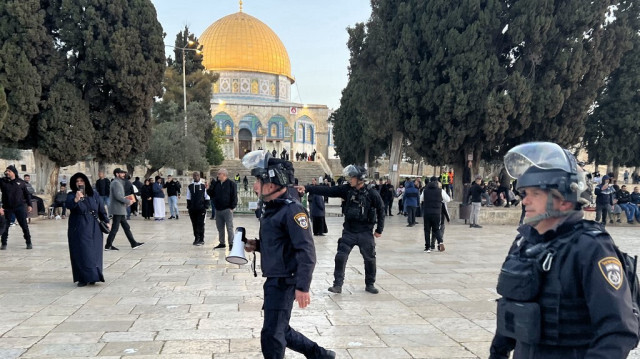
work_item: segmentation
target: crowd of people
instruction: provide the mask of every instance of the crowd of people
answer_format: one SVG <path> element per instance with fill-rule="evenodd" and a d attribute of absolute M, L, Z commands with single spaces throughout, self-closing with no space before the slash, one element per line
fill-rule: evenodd
<path fill-rule="evenodd" d="M 608 216 L 625 213 L 629 223 L 640 222 L 640 190 L 636 186 L 631 193 L 608 175 L 599 178 L 598 183 L 581 176 L 581 166 L 569 152 L 552 143 L 534 143 L 517 146 L 508 153 L 500 173 L 485 186 L 482 175 L 471 176 L 471 162 L 463 173 L 463 205 L 471 204 L 470 227 L 479 229 L 478 214 L 482 206 L 516 206 L 522 200 L 523 218 L 498 280 L 497 327 L 490 351 L 490 359 L 507 359 L 513 350 L 515 357 L 561 357 L 570 354 L 583 358 L 592 354 L 604 357 L 622 357 L 638 343 L 638 320 L 633 314 L 629 285 L 620 253 L 604 228 Z M 346 166 L 336 185 L 328 175 L 303 186 L 293 177 L 293 164 L 266 151 L 254 151 L 246 155 L 243 163 L 254 179 L 253 190 L 259 197 L 257 216 L 260 222 L 259 239 L 244 239 L 244 250 L 261 252 L 261 268 L 264 278 L 264 320 L 260 342 L 264 357 L 283 358 L 286 347 L 313 358 L 335 358 L 335 352 L 325 349 L 289 326 L 293 302 L 304 308 L 311 304 L 310 286 L 316 259 L 313 236 L 322 236 L 328 232 L 325 207 L 328 197 L 341 198 L 344 221 L 335 256 L 334 281 L 327 291 L 342 294 L 348 258 L 354 246 L 358 246 L 364 261 L 364 291 L 376 295 L 376 239 L 381 238 L 385 227 L 385 217 L 392 216 L 394 199 L 399 198 L 399 213 L 407 216 L 407 227 L 414 227 L 421 216 L 424 224 L 424 252 L 445 251 L 444 236 L 445 223 L 450 220 L 447 205 L 453 191 L 453 171 L 428 178 L 425 186 L 421 178 L 405 179 L 396 190 L 390 180 L 366 181 L 366 168 L 354 165 Z M 73 281 L 80 287 L 104 282 L 103 252 L 118 250 L 113 244 L 121 226 L 133 250 L 140 248 L 145 243 L 136 241 L 127 220 L 138 212 L 134 204 L 141 202 L 142 217 L 165 220 L 165 190 L 168 197 L 170 219 L 180 219 L 176 201 L 181 195 L 181 184 L 171 177 L 131 181 L 124 169 L 116 168 L 111 181 L 101 172 L 93 187 L 85 173 L 75 173 L 69 181 L 70 192 L 66 191 L 66 182 L 61 184 L 53 202 L 64 216 L 69 212 L 68 239 Z M 234 235 L 233 214 L 238 202 L 239 174 L 231 181 L 227 169 L 219 169 L 216 177 L 207 183 L 200 172 L 192 172 L 192 181 L 186 188 L 187 209 L 192 223 L 195 247 L 204 245 L 204 226 L 209 206 L 217 227 L 219 243 L 213 249 L 232 248 Z M 31 211 L 40 209 L 28 180 L 20 178 L 14 166 L 8 166 L 0 183 L 3 203 L 0 210 L 1 250 L 7 250 L 8 220 L 13 216 L 22 228 L 27 249 L 33 249 L 26 217 Z M 591 204 L 591 188 L 595 197 L 596 222 L 583 220 L 583 207 Z M 544 154 L 551 154 L 557 163 L 550 165 Z M 309 203 L 309 213 L 303 203 L 305 194 Z M 103 249 L 103 234 L 109 234 Z"/>

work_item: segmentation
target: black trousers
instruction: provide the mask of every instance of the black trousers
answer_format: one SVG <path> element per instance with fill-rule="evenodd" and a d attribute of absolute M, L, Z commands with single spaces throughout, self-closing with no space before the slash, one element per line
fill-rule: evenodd
<path fill-rule="evenodd" d="M 263 286 L 264 292 L 264 318 L 263 327 L 261 331 L 261 347 L 264 358 L 269 359 L 280 359 L 284 358 L 286 348 L 304 354 L 306 358 L 321 358 L 327 353 L 325 349 L 320 346 L 292 328 L 289 325 L 293 303 L 295 298 L 295 285 L 294 278 L 272 278 L 268 278 Z"/>
<path fill-rule="evenodd" d="M 443 243 L 442 234 L 440 230 L 441 222 L 441 215 L 439 214 L 436 215 L 432 214 L 425 214 L 423 217 L 424 225 L 425 249 L 435 249 L 435 241 L 437 240 L 438 243 Z"/>
<path fill-rule="evenodd" d="M 122 227 L 129 242 L 132 247 L 137 243 L 134 238 L 131 231 L 125 215 L 113 215 L 111 223 L 111 229 L 107 239 L 107 242 L 104 248 L 108 248 L 112 246 L 115 237 L 120 227 Z"/>
<path fill-rule="evenodd" d="M 344 282 L 346 263 L 353 247 L 357 245 L 364 260 L 365 280 L 365 285 L 374 285 L 376 278 L 376 263 L 375 240 L 372 232 L 361 232 L 355 233 L 347 230 L 343 230 L 342 237 L 338 241 L 338 246 L 335 258 L 334 281 L 334 286 L 342 286 Z"/>
<path fill-rule="evenodd" d="M 192 225 L 194 236 L 194 243 L 199 242 L 204 242 L 205 225 L 206 209 L 198 210 L 191 210 L 191 208 L 188 212 Z"/>
<path fill-rule="evenodd" d="M 407 206 L 407 216 L 408 224 L 411 225 L 415 224 L 416 220 L 415 221 L 416 215 L 417 207 Z"/>
<path fill-rule="evenodd" d="M 393 199 L 387 203 L 385 203 L 385 205 L 388 215 L 393 215 L 392 213 L 393 201 L 394 203 Z"/>
<path fill-rule="evenodd" d="M 23 205 L 16 208 L 10 209 L 4 209 L 4 215 L 6 224 L 7 224 L 1 236 L 1 243 L 6 245 L 8 237 L 9 227 L 8 223 L 12 222 L 11 221 L 11 216 L 14 215 L 23 232 L 23 234 L 26 244 L 31 244 L 31 237 L 27 221 L 27 205 Z M 32 210 L 36 210 L 34 207 Z"/>
<path fill-rule="evenodd" d="M 311 217 L 312 221 L 312 226 L 314 236 L 315 235 L 319 235 L 323 234 L 328 233 L 328 229 L 326 223 L 325 216 L 313 216 Z"/>

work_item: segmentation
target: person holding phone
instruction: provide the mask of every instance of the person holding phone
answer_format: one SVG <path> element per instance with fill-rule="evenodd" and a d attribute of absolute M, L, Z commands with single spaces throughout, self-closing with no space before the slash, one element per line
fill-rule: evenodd
<path fill-rule="evenodd" d="M 103 269 L 103 255 L 102 251 L 103 237 L 96 216 L 108 224 L 109 220 L 102 198 L 92 187 L 86 175 L 79 172 L 71 176 L 70 183 L 71 192 L 67 193 L 66 208 L 70 210 L 68 230 L 68 239 L 73 279 L 79 288 L 98 282 L 104 282 Z"/>

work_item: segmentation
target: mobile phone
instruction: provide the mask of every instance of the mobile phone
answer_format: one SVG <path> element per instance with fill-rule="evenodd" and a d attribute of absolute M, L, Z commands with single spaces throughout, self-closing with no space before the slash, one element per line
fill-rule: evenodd
<path fill-rule="evenodd" d="M 78 185 L 78 191 L 80 191 L 84 196 L 85 192 L 85 187 L 84 185 L 80 185 L 79 187 Z"/>

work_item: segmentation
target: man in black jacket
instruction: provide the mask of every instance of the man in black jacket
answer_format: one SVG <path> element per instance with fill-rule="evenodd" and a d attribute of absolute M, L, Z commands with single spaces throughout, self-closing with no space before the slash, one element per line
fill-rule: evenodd
<path fill-rule="evenodd" d="M 171 217 L 170 215 L 169 219 L 174 219 L 179 220 L 178 205 L 178 199 L 181 194 L 181 190 L 180 192 L 181 187 L 180 183 L 176 180 L 170 175 L 167 175 L 167 181 L 163 187 L 167 189 L 167 193 L 169 204 L 170 211 Z"/>
<path fill-rule="evenodd" d="M 230 248 L 233 244 L 234 231 L 233 222 L 233 212 L 237 204 L 237 187 L 236 183 L 228 179 L 228 172 L 225 168 L 220 168 L 217 175 L 218 181 L 213 184 L 207 191 L 208 195 L 213 199 L 216 212 L 216 225 L 219 236 L 219 243 L 214 249 L 226 248 L 225 233 L 225 225 L 226 227 L 227 238 Z"/>
<path fill-rule="evenodd" d="M 337 252 L 335 258 L 334 283 L 328 290 L 333 293 L 341 293 L 344 280 L 346 265 L 349 255 L 354 246 L 358 246 L 364 259 L 365 279 L 365 291 L 376 295 L 379 291 L 374 285 L 376 278 L 376 265 L 375 238 L 380 238 L 384 227 L 385 207 L 377 190 L 365 186 L 366 170 L 361 166 L 348 165 L 343 171 L 343 175 L 349 179 L 347 184 L 332 187 L 320 186 L 295 186 L 301 193 L 305 192 L 332 197 L 339 197 L 345 200 L 343 211 L 345 220 L 342 235 L 338 242 Z"/>
<path fill-rule="evenodd" d="M 443 194 L 444 191 L 438 186 L 437 178 L 435 176 L 430 178 L 430 181 L 423 191 L 422 196 L 423 200 L 422 204 L 424 225 L 425 245 L 424 251 L 428 253 L 433 249 L 435 249 L 435 241 L 437 240 L 439 251 L 444 251 L 444 246 L 440 228 L 442 214 Z"/>
<path fill-rule="evenodd" d="M 204 245 L 205 220 L 207 208 L 209 207 L 210 198 L 206 192 L 206 184 L 200 181 L 200 172 L 196 171 L 192 174 L 193 181 L 187 188 L 187 207 L 192 225 L 195 239 L 194 240 L 193 245 L 200 246 Z"/>
<path fill-rule="evenodd" d="M 110 185 L 111 181 L 107 178 L 105 178 L 104 171 L 99 171 L 98 174 L 99 179 L 97 180 L 95 185 L 95 189 L 101 197 L 105 205 L 109 207 L 110 202 L 109 198 L 110 194 Z"/>
<path fill-rule="evenodd" d="M 4 173 L 5 177 L 0 180 L 0 190 L 2 193 L 2 206 L 6 223 L 9 223 L 12 215 L 15 215 L 17 221 L 22 229 L 27 249 L 32 249 L 32 245 L 31 238 L 26 218 L 28 213 L 32 212 L 31 201 L 31 196 L 28 191 L 26 184 L 23 180 L 19 178 L 17 169 L 13 165 L 9 165 Z M 6 226 L 1 236 L 1 241 L 0 250 L 6 250 L 9 228 L 9 226 Z"/>

